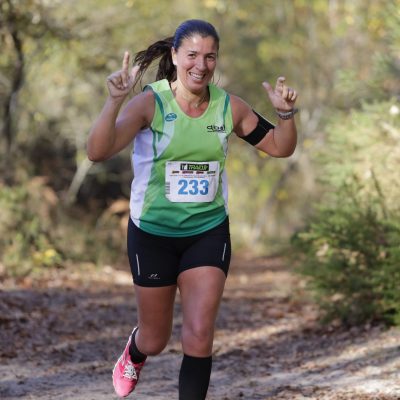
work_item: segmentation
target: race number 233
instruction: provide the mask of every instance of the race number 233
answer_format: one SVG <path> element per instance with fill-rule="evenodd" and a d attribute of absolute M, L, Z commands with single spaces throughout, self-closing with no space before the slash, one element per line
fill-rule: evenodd
<path fill-rule="evenodd" d="M 189 180 L 189 181 L 185 179 L 180 179 L 178 182 L 179 189 L 178 192 L 179 195 L 196 195 L 198 194 L 203 195 L 207 195 L 209 190 L 208 191 L 209 185 L 209 181 L 205 179 L 200 180 L 194 179 Z"/>
<path fill-rule="evenodd" d="M 167 199 L 173 202 L 209 202 L 213 201 L 217 192 L 219 183 L 219 162 L 216 161 L 204 162 L 172 161 L 166 162 L 165 192 Z"/>

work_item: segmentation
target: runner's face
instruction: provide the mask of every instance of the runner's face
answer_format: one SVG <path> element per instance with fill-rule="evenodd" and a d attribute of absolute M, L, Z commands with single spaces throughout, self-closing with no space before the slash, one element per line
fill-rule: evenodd
<path fill-rule="evenodd" d="M 178 50 L 172 49 L 172 57 L 177 69 L 177 79 L 189 90 L 194 93 L 199 93 L 206 87 L 211 80 L 215 70 L 217 62 L 217 45 L 213 37 L 210 36 L 204 37 L 197 34 L 189 38 L 184 39 Z"/>

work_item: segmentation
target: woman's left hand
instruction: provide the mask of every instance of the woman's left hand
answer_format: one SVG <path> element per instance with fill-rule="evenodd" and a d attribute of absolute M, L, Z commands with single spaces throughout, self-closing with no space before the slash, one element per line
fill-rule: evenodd
<path fill-rule="evenodd" d="M 285 85 L 285 77 L 278 77 L 276 85 L 274 90 L 271 85 L 267 82 L 263 82 L 263 86 L 266 90 L 273 107 L 279 111 L 289 111 L 293 109 L 297 98 L 297 92 L 293 89 Z"/>

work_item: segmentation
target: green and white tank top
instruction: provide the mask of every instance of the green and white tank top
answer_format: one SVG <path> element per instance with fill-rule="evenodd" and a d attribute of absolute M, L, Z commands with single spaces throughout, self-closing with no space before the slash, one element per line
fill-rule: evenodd
<path fill-rule="evenodd" d="M 207 110 L 199 117 L 193 118 L 183 112 L 175 100 L 168 81 L 164 79 L 147 86 L 144 90 L 153 90 L 155 98 L 155 113 L 150 127 L 139 132 L 135 138 L 132 159 L 134 174 L 131 190 L 130 209 L 131 218 L 136 225 L 146 232 L 157 235 L 177 237 L 194 235 L 215 227 L 225 219 L 228 213 L 227 205 L 228 197 L 225 163 L 228 146 L 228 138 L 233 128 L 232 115 L 229 95 L 223 90 L 209 83 L 210 101 Z"/>

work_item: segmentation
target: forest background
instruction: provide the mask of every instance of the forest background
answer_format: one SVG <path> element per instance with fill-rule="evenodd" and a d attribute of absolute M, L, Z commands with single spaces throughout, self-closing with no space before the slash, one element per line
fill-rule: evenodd
<path fill-rule="evenodd" d="M 190 18 L 206 19 L 216 26 L 222 40 L 215 82 L 228 91 L 239 95 L 270 120 L 277 121 L 261 85 L 264 79 L 272 83 L 282 74 L 299 93 L 297 122 L 299 134 L 298 149 L 289 159 L 276 159 L 263 155 L 236 137 L 231 140 L 227 167 L 230 185 L 230 212 L 234 248 L 237 253 L 246 251 L 295 255 L 295 267 L 308 277 L 310 285 L 327 314 L 351 323 L 374 319 L 400 324 L 399 264 L 400 258 L 399 162 L 400 158 L 400 1 L 370 0 L 251 0 L 200 0 L 194 1 L 110 0 L 0 0 L 0 276 L 2 280 L 38 277 L 50 270 L 118 263 L 125 255 L 125 229 L 128 216 L 128 199 L 132 175 L 129 149 L 103 163 L 93 164 L 87 159 L 85 149 L 88 133 L 107 95 L 105 77 L 120 67 L 124 50 L 134 53 L 157 40 L 171 35 L 179 23 Z M 144 79 L 154 80 L 153 69 Z"/>

